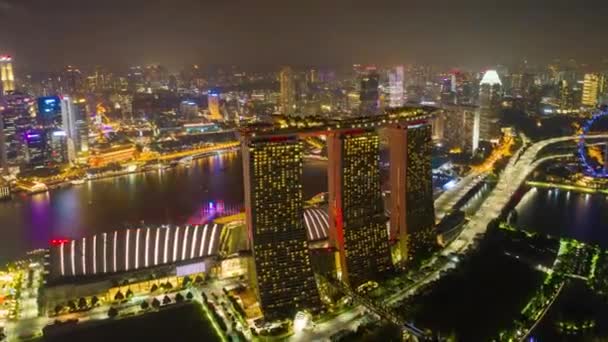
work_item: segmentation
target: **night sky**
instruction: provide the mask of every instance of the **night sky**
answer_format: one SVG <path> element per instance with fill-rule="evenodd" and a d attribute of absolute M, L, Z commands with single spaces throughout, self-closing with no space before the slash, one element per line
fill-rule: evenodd
<path fill-rule="evenodd" d="M 369 1 L 313 0 L 215 0 L 0 0 L 0 51 L 12 54 L 22 67 L 37 70 L 69 64 L 84 65 L 125 65 L 141 63 L 161 63 L 170 66 L 178 66 L 192 63 L 258 65 L 291 64 L 298 65 L 327 65 L 361 63 L 388 64 L 410 62 L 426 62 L 449 66 L 482 67 L 498 63 L 511 63 L 524 58 L 541 63 L 554 58 L 575 58 L 581 62 L 598 63 L 604 56 L 608 57 L 608 0 L 518 0 L 506 1 L 484 0 Z"/>

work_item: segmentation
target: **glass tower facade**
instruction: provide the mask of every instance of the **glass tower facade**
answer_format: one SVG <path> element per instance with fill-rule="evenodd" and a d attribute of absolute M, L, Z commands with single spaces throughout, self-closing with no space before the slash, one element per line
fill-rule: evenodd
<path fill-rule="evenodd" d="M 303 144 L 295 137 L 269 137 L 260 139 L 246 138 L 243 142 L 243 157 L 247 224 L 254 257 L 251 279 L 265 317 L 270 320 L 288 318 L 293 318 L 295 313 L 303 309 L 308 309 L 314 312 L 320 308 L 320 300 L 311 264 L 303 215 L 302 181 L 303 161 Z"/>
<path fill-rule="evenodd" d="M 359 131 L 348 133 L 338 133 L 328 137 L 329 169 L 330 237 L 337 250 L 337 265 L 338 275 L 341 280 L 354 287 L 368 280 L 375 279 L 380 274 L 392 268 L 388 239 L 387 223 L 382 198 L 380 172 L 379 137 L 376 131 Z"/>

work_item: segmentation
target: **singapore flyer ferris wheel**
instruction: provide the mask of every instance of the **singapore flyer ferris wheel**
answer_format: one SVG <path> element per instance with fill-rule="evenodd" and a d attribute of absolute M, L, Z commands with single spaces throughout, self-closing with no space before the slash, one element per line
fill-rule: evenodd
<path fill-rule="evenodd" d="M 584 171 L 586 175 L 596 178 L 608 178 L 608 143 L 603 143 L 603 149 L 599 151 L 595 151 L 596 158 L 598 155 L 600 160 L 599 164 L 589 153 L 590 149 L 586 141 L 590 130 L 597 121 L 603 117 L 608 117 L 608 109 L 604 109 L 594 113 L 591 118 L 584 123 L 582 127 L 582 131 L 579 137 L 578 148 L 579 159 L 581 160 Z"/>

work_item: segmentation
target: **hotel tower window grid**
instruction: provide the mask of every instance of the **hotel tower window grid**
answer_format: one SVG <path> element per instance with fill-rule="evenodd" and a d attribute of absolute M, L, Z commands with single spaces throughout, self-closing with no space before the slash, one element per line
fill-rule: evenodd
<path fill-rule="evenodd" d="M 406 220 L 407 232 L 409 236 L 408 240 L 408 259 L 423 257 L 431 252 L 435 244 L 434 225 L 435 221 L 434 214 L 433 189 L 432 184 L 432 166 L 431 162 L 432 150 L 432 129 L 429 123 L 408 128 L 407 133 L 407 160 L 406 183 Z"/>
<path fill-rule="evenodd" d="M 329 137 L 330 163 L 329 175 L 330 179 L 330 197 L 333 229 L 337 231 L 331 233 L 339 253 L 341 279 L 352 286 L 356 286 L 365 281 L 376 278 L 381 273 L 388 270 L 392 267 L 388 242 L 388 235 L 381 190 L 379 143 L 379 138 L 375 131 L 349 133 L 333 135 Z"/>
<path fill-rule="evenodd" d="M 303 169 L 303 145 L 296 137 L 287 138 L 271 138 L 264 140 L 249 140 L 244 143 L 245 192 L 248 226 L 254 259 L 254 272 L 252 278 L 264 315 L 268 320 L 292 317 L 298 311 L 306 308 L 316 312 L 320 307 L 320 301 L 311 265 L 302 208 L 303 200 L 301 180 Z"/>

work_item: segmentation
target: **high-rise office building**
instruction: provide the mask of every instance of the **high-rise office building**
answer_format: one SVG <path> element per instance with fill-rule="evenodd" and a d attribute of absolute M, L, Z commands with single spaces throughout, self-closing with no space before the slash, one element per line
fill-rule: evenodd
<path fill-rule="evenodd" d="M 7 144 L 4 126 L 4 118 L 3 114 L 4 108 L 0 103 L 0 175 L 8 175 L 8 163 Z"/>
<path fill-rule="evenodd" d="M 12 63 L 12 56 L 2 55 L 0 58 L 0 84 L 1 88 L 0 95 L 4 95 L 15 90 L 15 82 Z"/>
<path fill-rule="evenodd" d="M 49 161 L 59 164 L 67 163 L 69 161 L 67 139 L 65 131 L 61 130 L 49 130 L 47 133 L 47 140 L 49 141 L 50 149 L 49 147 L 50 153 Z"/>
<path fill-rule="evenodd" d="M 247 226 L 252 247 L 254 260 L 250 277 L 265 318 L 270 320 L 288 318 L 292 318 L 296 312 L 305 309 L 318 311 L 321 305 L 311 264 L 303 215 L 303 198 L 301 181 L 303 169 L 303 144 L 295 137 L 247 137 L 243 139 L 243 156 L 245 195 Z"/>
<path fill-rule="evenodd" d="M 366 75 L 362 76 L 360 83 L 360 110 L 362 114 L 367 115 L 377 113 L 379 109 L 379 77 L 378 73 L 374 70 L 370 70 Z"/>
<path fill-rule="evenodd" d="M 83 90 L 83 77 L 81 71 L 77 67 L 70 65 L 65 67 L 60 79 L 61 92 L 71 94 L 79 92 Z"/>
<path fill-rule="evenodd" d="M 69 161 L 73 163 L 76 158 L 77 154 L 88 152 L 88 142 L 89 128 L 87 104 L 85 99 L 83 98 L 74 99 L 65 95 L 61 100 L 61 108 L 62 126 L 66 136 L 68 156 Z"/>
<path fill-rule="evenodd" d="M 434 229 L 435 223 L 433 195 L 431 157 L 432 153 L 431 124 L 421 124 L 412 127 L 398 125 L 388 128 L 390 151 L 391 207 L 391 240 L 398 240 L 397 251 L 397 260 L 403 263 L 417 262 L 428 256 L 434 251 L 435 235 Z"/>
<path fill-rule="evenodd" d="M 43 165 L 46 161 L 47 155 L 47 142 L 46 135 L 44 130 L 36 129 L 32 129 L 27 131 L 24 135 L 24 139 L 25 159 L 26 163 L 31 166 L 39 166 Z"/>
<path fill-rule="evenodd" d="M 198 105 L 195 101 L 189 100 L 185 100 L 180 103 L 180 108 L 179 108 L 181 116 L 188 121 L 194 119 L 198 117 L 199 110 L 198 109 Z"/>
<path fill-rule="evenodd" d="M 81 97 L 75 100 L 74 103 L 76 110 L 76 122 L 77 138 L 78 138 L 76 147 L 79 153 L 87 153 L 89 150 L 89 141 L 88 143 L 89 135 L 89 108 L 88 103 L 86 99 Z"/>
<path fill-rule="evenodd" d="M 447 106 L 443 106 L 445 120 L 444 125 L 443 135 L 445 147 L 449 149 L 469 153 L 473 153 L 478 146 L 473 146 L 474 140 L 479 141 L 478 137 L 474 138 L 474 122 L 478 110 L 476 106 L 468 105 L 455 105 Z"/>
<path fill-rule="evenodd" d="M 604 79 L 603 75 L 592 73 L 588 73 L 584 75 L 581 105 L 589 107 L 596 107 L 600 96 L 604 90 Z"/>
<path fill-rule="evenodd" d="M 331 244 L 337 248 L 336 267 L 339 279 L 353 287 L 369 280 L 375 279 L 382 273 L 392 268 L 387 227 L 387 219 L 385 215 L 381 188 L 379 138 L 376 131 L 361 131 L 348 133 L 338 133 L 330 135 L 327 142 L 329 162 L 328 173 L 329 195 L 330 235 Z"/>
<path fill-rule="evenodd" d="M 44 127 L 51 127 L 57 124 L 61 124 L 61 99 L 57 96 L 49 96 L 47 97 L 39 97 L 37 100 L 37 119 L 38 123 Z"/>
<path fill-rule="evenodd" d="M 478 128 L 479 134 L 479 140 L 491 141 L 496 140 L 500 137 L 499 114 L 499 107 L 502 94 L 502 84 L 497 72 L 494 70 L 488 70 L 484 74 L 480 83 L 479 98 L 479 123 Z M 473 144 L 478 147 L 478 142 Z"/>
<path fill-rule="evenodd" d="M 389 107 L 394 108 L 403 106 L 404 102 L 404 70 L 403 66 L 397 66 L 388 71 L 388 75 L 389 87 L 388 91 L 389 95 Z"/>
<path fill-rule="evenodd" d="M 61 100 L 61 105 L 62 127 L 66 135 L 66 141 L 68 154 L 68 158 L 69 162 L 74 162 L 76 158 L 76 146 L 75 142 L 77 134 L 75 120 L 76 122 L 76 109 L 70 97 L 64 96 Z"/>
<path fill-rule="evenodd" d="M 224 118 L 223 117 L 221 113 L 220 102 L 220 94 L 218 90 L 212 89 L 214 90 L 209 90 L 207 97 L 208 103 L 209 118 L 212 120 L 216 121 L 220 121 Z"/>
<path fill-rule="evenodd" d="M 286 115 L 290 115 L 294 114 L 296 107 L 296 86 L 295 77 L 293 71 L 290 67 L 285 67 L 281 69 L 279 77 L 280 77 L 280 97 L 281 111 Z"/>

